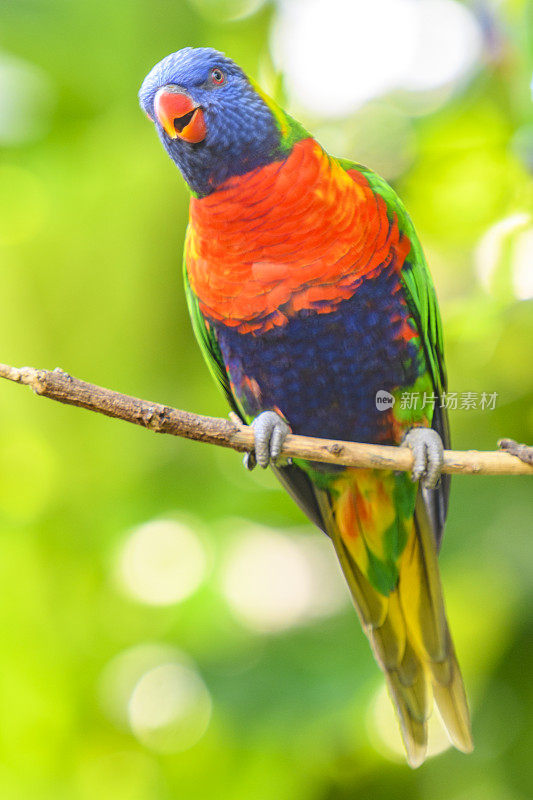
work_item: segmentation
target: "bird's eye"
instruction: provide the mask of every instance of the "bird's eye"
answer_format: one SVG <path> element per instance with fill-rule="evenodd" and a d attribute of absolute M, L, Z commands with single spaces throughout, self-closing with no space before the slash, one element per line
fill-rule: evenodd
<path fill-rule="evenodd" d="M 214 68 L 211 72 L 211 80 L 214 85 L 221 85 L 225 83 L 226 78 L 224 72 L 218 68 Z"/>

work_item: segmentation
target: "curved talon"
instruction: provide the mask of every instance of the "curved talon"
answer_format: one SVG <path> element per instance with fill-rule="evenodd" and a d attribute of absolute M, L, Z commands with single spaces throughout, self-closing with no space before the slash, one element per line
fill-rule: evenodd
<path fill-rule="evenodd" d="M 416 427 L 408 431 L 402 441 L 402 445 L 410 448 L 413 453 L 413 467 L 411 477 L 414 482 L 421 480 L 424 487 L 428 489 L 434 489 L 438 482 L 444 461 L 442 440 L 437 432 L 430 428 Z"/>
<path fill-rule="evenodd" d="M 243 457 L 243 465 L 248 471 L 252 471 L 256 467 L 257 463 L 256 458 L 254 452 L 246 452 Z"/>
<path fill-rule="evenodd" d="M 261 468 L 266 468 L 271 461 L 275 461 L 279 456 L 285 439 L 290 432 L 290 427 L 278 414 L 272 411 L 265 411 L 258 416 L 252 423 L 255 437 L 255 447 L 254 460 Z M 249 469 L 254 467 L 248 466 L 249 461 L 244 463 Z"/>

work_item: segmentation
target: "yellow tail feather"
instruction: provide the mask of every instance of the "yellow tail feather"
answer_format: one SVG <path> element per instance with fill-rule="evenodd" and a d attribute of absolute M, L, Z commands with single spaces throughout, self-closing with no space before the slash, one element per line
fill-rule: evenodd
<path fill-rule="evenodd" d="M 458 749 L 466 753 L 471 752 L 473 748 L 469 711 L 463 681 L 453 648 L 449 658 L 452 676 L 450 683 L 446 685 L 439 684 L 437 680 L 433 682 L 433 691 L 438 710 L 451 742 Z"/>
<path fill-rule="evenodd" d="M 402 738 L 406 752 L 409 765 L 414 768 L 420 766 L 425 760 L 427 748 L 427 724 L 426 720 L 418 720 L 413 716 L 409 705 L 406 701 L 402 692 L 398 690 L 397 682 L 392 672 L 386 674 L 386 678 L 389 694 L 397 712 Z"/>
<path fill-rule="evenodd" d="M 463 683 L 446 619 L 435 544 L 428 517 L 420 493 L 417 499 L 415 518 L 411 521 L 408 541 L 399 562 L 399 578 L 397 588 L 386 597 L 375 589 L 358 566 L 333 516 L 326 493 L 317 497 L 336 551 L 351 592 L 354 603 L 377 660 L 385 675 L 390 695 L 396 710 L 409 764 L 415 768 L 425 760 L 427 745 L 427 722 L 435 701 L 448 736 L 453 745 L 464 752 L 470 752 L 473 748 L 470 726 L 470 717 Z"/>

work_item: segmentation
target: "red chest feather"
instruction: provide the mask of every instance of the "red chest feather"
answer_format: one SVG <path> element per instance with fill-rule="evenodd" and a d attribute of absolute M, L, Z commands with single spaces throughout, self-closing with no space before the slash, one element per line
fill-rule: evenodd
<path fill-rule="evenodd" d="M 324 152 L 312 138 L 297 143 L 286 160 L 276 162 L 229 181 L 212 195 L 191 201 L 189 233 L 186 246 L 186 259 L 191 287 L 199 299 L 202 312 L 207 318 L 224 322 L 242 332 L 263 332 L 286 323 L 289 318 L 304 309 L 320 313 L 334 311 L 342 301 L 352 297 L 364 278 L 373 277 L 392 262 L 399 271 L 410 249 L 409 240 L 399 232 L 396 218 L 388 216 L 385 201 L 373 192 L 365 178 L 355 170 L 348 173 Z"/>

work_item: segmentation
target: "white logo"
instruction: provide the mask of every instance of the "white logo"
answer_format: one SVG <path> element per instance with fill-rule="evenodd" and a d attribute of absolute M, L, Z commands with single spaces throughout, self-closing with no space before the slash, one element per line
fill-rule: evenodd
<path fill-rule="evenodd" d="M 386 411 L 394 405 L 395 401 L 394 396 L 385 390 L 377 390 L 375 397 L 375 403 L 377 411 Z"/>

